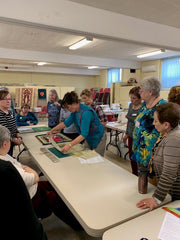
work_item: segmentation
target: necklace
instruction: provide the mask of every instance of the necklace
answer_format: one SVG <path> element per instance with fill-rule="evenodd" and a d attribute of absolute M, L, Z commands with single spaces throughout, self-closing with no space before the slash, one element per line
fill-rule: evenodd
<path fill-rule="evenodd" d="M 148 108 L 151 108 L 156 100 L 157 100 L 158 97 L 155 97 L 151 103 L 146 104 L 147 109 Z"/>

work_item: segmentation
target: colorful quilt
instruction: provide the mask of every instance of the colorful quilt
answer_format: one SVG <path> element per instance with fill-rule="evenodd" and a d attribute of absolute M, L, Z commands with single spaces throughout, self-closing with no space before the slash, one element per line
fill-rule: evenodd
<path fill-rule="evenodd" d="M 60 133 L 56 134 L 52 136 L 53 140 L 57 143 L 68 142 L 72 141 L 71 139 L 64 135 Z M 46 134 L 40 134 L 42 135 L 37 135 L 36 138 L 44 145 L 46 145 L 51 144 L 50 140 L 47 136 Z"/>

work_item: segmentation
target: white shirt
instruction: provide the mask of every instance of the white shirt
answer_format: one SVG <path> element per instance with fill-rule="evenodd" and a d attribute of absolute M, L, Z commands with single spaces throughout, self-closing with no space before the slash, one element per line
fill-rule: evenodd
<path fill-rule="evenodd" d="M 7 155 L 0 155 L 0 159 L 7 161 L 10 161 L 18 171 L 22 178 L 27 188 L 30 195 L 31 199 L 33 198 L 37 191 L 37 185 L 39 184 L 35 183 L 34 185 L 34 179 L 35 177 L 33 173 L 31 173 L 25 172 L 25 171 L 22 167 L 20 163 L 15 159 L 10 156 L 11 155 L 5 154 Z"/>

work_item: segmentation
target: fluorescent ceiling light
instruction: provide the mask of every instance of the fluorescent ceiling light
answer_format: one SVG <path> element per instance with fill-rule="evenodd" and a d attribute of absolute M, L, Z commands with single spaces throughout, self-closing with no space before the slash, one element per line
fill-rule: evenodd
<path fill-rule="evenodd" d="M 88 69 L 93 69 L 100 68 L 98 66 L 89 66 Z"/>
<path fill-rule="evenodd" d="M 42 66 L 46 64 L 46 62 L 40 62 L 36 65 Z"/>
<path fill-rule="evenodd" d="M 69 49 L 74 50 L 82 47 L 88 44 L 93 41 L 93 38 L 85 38 L 75 43 L 69 47 Z"/>
<path fill-rule="evenodd" d="M 166 51 L 162 49 L 161 49 L 159 50 L 158 50 L 146 53 L 138 55 L 137 54 L 137 58 L 143 58 L 156 55 L 160 54 Z"/>

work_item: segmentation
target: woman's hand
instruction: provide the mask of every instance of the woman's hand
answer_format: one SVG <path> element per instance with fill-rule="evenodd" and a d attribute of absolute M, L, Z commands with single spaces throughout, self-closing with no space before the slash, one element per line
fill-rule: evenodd
<path fill-rule="evenodd" d="M 59 106 L 61 105 L 57 102 L 55 102 L 53 103 L 57 106 Z"/>
<path fill-rule="evenodd" d="M 51 130 L 46 133 L 47 137 L 50 137 L 52 135 L 52 131 Z"/>
<path fill-rule="evenodd" d="M 71 143 L 66 144 L 62 149 L 61 147 L 61 152 L 65 153 L 68 152 L 71 147 Z"/>
<path fill-rule="evenodd" d="M 16 145 L 21 145 L 22 143 L 22 138 L 20 137 L 14 137 L 16 138 L 12 138 L 12 142 Z"/>
<path fill-rule="evenodd" d="M 136 204 L 137 207 L 141 209 L 144 209 L 149 208 L 149 212 L 150 211 L 157 207 L 158 205 L 154 199 L 155 198 L 146 198 L 148 199 L 143 199 Z"/>

